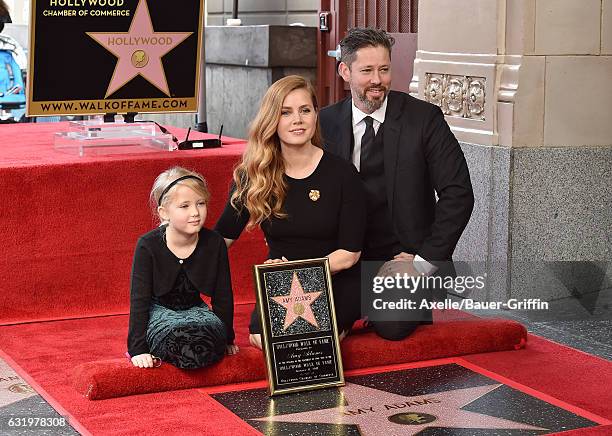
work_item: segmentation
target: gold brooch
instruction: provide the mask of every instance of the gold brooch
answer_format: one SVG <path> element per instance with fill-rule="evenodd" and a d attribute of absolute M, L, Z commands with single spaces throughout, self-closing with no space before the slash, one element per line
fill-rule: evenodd
<path fill-rule="evenodd" d="M 319 190 L 310 190 L 309 194 L 309 198 L 313 201 L 317 201 L 320 197 L 320 193 Z"/>

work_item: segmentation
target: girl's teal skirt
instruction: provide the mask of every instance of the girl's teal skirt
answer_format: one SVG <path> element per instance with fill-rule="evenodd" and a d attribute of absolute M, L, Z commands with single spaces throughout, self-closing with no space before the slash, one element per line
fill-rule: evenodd
<path fill-rule="evenodd" d="M 150 310 L 150 316 L 147 331 L 147 341 L 152 355 L 158 357 L 163 361 L 183 369 L 194 369 L 208 366 L 220 360 L 224 355 L 227 342 L 225 325 L 210 309 L 203 303 L 185 310 L 172 310 L 157 304 L 153 304 Z"/>

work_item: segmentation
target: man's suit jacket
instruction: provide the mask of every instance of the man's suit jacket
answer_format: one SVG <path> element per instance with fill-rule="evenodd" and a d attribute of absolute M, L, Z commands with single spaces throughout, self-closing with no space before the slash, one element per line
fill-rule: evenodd
<path fill-rule="evenodd" d="M 460 237 L 468 222 L 473 208 L 474 198 L 467 164 L 458 142 L 450 130 L 439 107 L 396 91 L 391 91 L 388 96 L 384 127 L 384 163 L 387 197 L 395 233 L 406 252 L 416 254 L 433 263 L 452 260 L 452 254 Z M 320 121 L 324 145 L 326 150 L 351 161 L 353 139 L 352 120 L 352 101 L 350 97 L 320 111 Z M 439 198 L 436 203 L 434 189 Z"/>

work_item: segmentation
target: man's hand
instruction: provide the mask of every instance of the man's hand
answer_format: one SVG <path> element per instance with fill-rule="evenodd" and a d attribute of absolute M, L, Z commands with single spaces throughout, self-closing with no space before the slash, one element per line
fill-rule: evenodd
<path fill-rule="evenodd" d="M 389 276 L 394 278 L 398 273 L 402 276 L 406 275 L 409 276 L 417 276 L 421 275 L 415 268 L 412 259 L 408 260 L 398 259 L 394 259 L 384 263 L 379 270 L 376 276 L 383 277 Z"/>
<path fill-rule="evenodd" d="M 400 252 L 400 253 L 394 256 L 394 260 L 400 260 L 413 261 L 415 257 L 415 255 L 406 253 L 407 252 Z"/>
<path fill-rule="evenodd" d="M 414 267 L 419 274 L 429 276 L 433 274 L 438 268 L 434 265 L 428 262 L 424 259 L 419 256 L 414 255 L 403 252 L 401 252 L 394 256 L 394 260 L 405 260 L 413 262 Z"/>

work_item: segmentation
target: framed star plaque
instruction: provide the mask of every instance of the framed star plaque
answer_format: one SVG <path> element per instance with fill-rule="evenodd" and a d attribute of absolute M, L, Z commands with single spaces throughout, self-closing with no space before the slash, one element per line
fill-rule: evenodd
<path fill-rule="evenodd" d="M 199 80 L 200 50 L 203 28 L 203 0 L 183 0 L 179 2 L 166 0 L 32 0 L 28 75 L 27 114 L 33 116 L 67 115 L 138 112 L 142 113 L 165 112 L 196 112 Z"/>
<path fill-rule="evenodd" d="M 328 258 L 270 264 L 255 265 L 254 270 L 262 327 L 262 340 L 268 373 L 269 391 L 271 395 L 344 385 L 344 379 L 335 314 Z"/>

